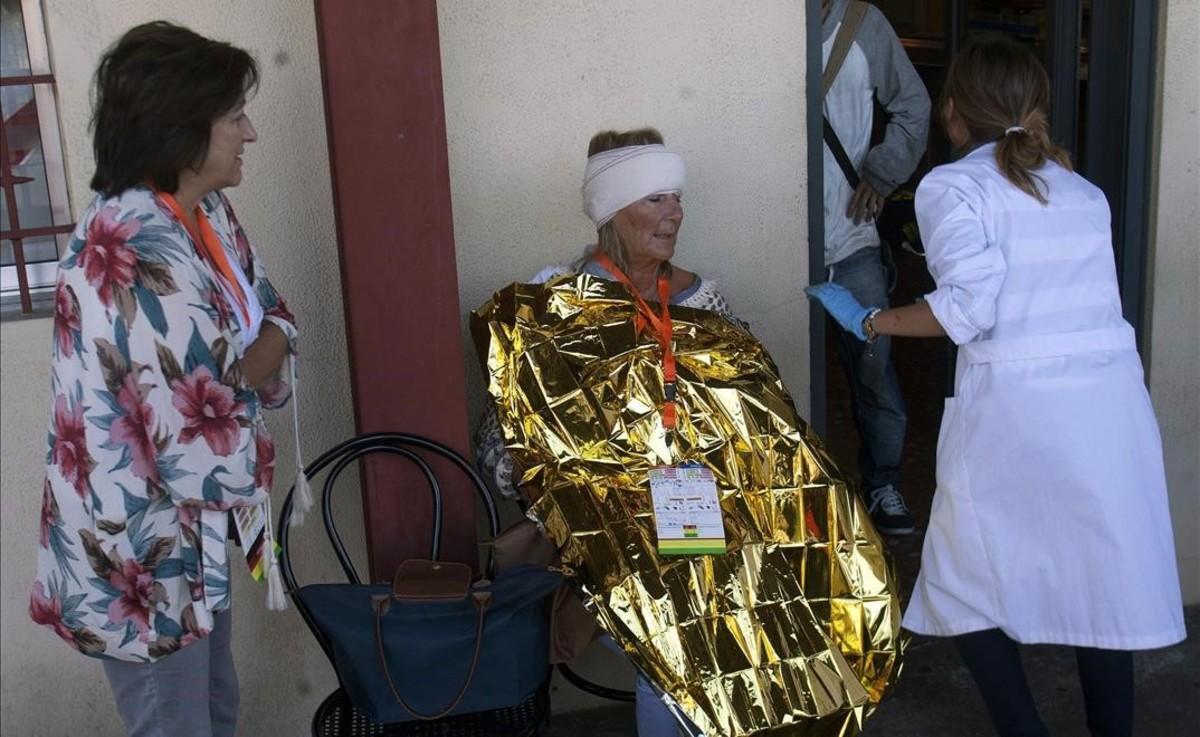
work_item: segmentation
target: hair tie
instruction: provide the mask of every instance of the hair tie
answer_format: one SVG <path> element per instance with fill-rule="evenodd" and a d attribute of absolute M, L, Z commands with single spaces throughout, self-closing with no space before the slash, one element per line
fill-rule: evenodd
<path fill-rule="evenodd" d="M 1004 134 L 1006 136 L 1010 134 L 1017 133 L 1025 133 L 1027 132 L 1025 127 L 1018 125 L 1012 126 L 1005 129 Z"/>

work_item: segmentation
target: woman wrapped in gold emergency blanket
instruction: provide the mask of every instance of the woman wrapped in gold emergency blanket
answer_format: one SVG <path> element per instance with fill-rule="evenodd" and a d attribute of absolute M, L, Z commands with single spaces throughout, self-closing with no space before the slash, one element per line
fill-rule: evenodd
<path fill-rule="evenodd" d="M 891 566 L 863 505 L 795 409 L 770 356 L 742 324 L 715 312 L 672 306 L 667 322 L 676 374 L 675 431 L 665 426 L 664 349 L 652 323 L 621 284 L 580 272 L 535 285 L 514 283 L 472 315 L 472 330 L 508 450 L 521 470 L 520 484 L 539 493 L 530 511 L 578 577 L 586 604 L 603 627 L 707 736 L 853 735 L 896 680 L 902 643 L 898 592 Z M 648 477 L 654 468 L 701 464 L 713 474 L 724 525 L 725 555 L 662 556 Z"/>

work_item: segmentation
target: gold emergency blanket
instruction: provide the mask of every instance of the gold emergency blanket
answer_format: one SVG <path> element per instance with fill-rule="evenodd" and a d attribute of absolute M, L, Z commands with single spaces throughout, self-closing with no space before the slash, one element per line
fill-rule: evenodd
<path fill-rule="evenodd" d="M 523 488 L 541 493 L 529 512 L 545 529 L 579 579 L 588 609 L 649 677 L 673 697 L 707 737 L 855 735 L 898 676 L 902 645 L 899 598 L 893 568 L 863 505 L 796 410 L 775 365 L 760 343 L 740 324 L 710 311 L 672 307 L 674 349 L 678 366 L 678 432 L 669 446 L 661 420 L 664 391 L 659 343 L 651 330 L 637 331 L 636 308 L 622 285 L 579 273 L 541 285 L 513 284 L 473 313 L 471 328 L 508 448 L 522 474 Z M 650 468 L 697 462 L 712 469 L 720 496 L 727 543 L 725 556 L 659 557 L 648 477 Z"/>

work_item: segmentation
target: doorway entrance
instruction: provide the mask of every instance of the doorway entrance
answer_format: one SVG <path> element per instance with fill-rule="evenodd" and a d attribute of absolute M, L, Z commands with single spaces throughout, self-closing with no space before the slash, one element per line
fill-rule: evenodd
<path fill-rule="evenodd" d="M 927 150 L 912 178 L 892 197 L 909 199 L 925 173 L 953 156 L 937 115 L 937 103 L 948 64 L 964 41 L 978 34 L 1006 34 L 1030 46 L 1043 61 L 1052 81 L 1051 136 L 1072 154 L 1079 172 L 1106 192 L 1112 212 L 1113 245 L 1126 318 L 1143 340 L 1149 147 L 1156 0 L 875 0 L 875 4 L 890 21 L 935 104 Z M 954 346 L 946 339 L 893 341 L 892 354 L 908 409 L 902 491 L 916 519 L 919 533 L 890 540 L 907 594 L 915 578 L 934 488 L 934 457 L 944 397 L 952 392 Z M 835 326 L 816 314 L 810 326 L 812 353 L 812 420 L 842 468 L 852 473 L 857 467 L 858 437 L 852 419 L 848 385 L 837 355 Z M 899 223 L 885 247 L 895 264 L 897 277 L 891 304 L 908 304 L 934 288 L 910 225 Z M 822 205 L 810 201 L 810 269 L 815 281 L 823 269 Z M 809 62 L 820 79 L 821 53 L 820 0 L 810 0 Z M 814 157 L 810 147 L 809 181 L 821 181 L 820 133 Z M 810 85 L 809 120 L 821 114 L 820 85 Z M 877 109 L 876 133 L 881 136 L 885 117 Z M 821 187 L 810 187 L 811 197 L 820 198 Z"/>

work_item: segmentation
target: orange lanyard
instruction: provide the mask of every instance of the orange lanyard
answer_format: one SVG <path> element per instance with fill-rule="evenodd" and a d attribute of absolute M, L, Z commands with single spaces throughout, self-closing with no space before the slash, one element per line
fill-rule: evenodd
<path fill-rule="evenodd" d="M 156 192 L 156 196 L 170 209 L 187 231 L 199 250 L 206 256 L 211 265 L 215 267 L 227 285 L 226 291 L 231 294 L 247 323 L 249 322 L 249 313 L 246 296 L 239 281 L 233 271 L 223 247 L 211 225 L 198 205 L 193 214 L 199 229 L 199 234 L 190 226 L 178 201 L 170 193 Z"/>
<path fill-rule="evenodd" d="M 657 316 L 626 275 L 604 253 L 598 252 L 594 256 L 594 260 L 627 288 L 634 300 L 640 314 L 657 332 L 662 352 L 664 391 L 663 424 L 667 432 L 667 442 L 671 442 L 677 422 L 676 405 L 676 362 L 672 347 L 672 322 L 669 310 L 670 292 L 669 280 L 665 276 L 660 274 L 657 281 L 661 312 Z"/>

